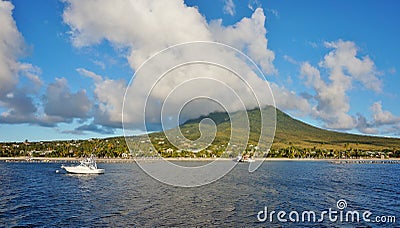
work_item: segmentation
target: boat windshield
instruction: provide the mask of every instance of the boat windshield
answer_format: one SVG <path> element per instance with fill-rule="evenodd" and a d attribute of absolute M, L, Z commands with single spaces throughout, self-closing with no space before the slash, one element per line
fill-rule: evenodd
<path fill-rule="evenodd" d="M 93 156 L 92 154 L 91 157 L 85 159 L 81 161 L 81 165 L 92 169 L 97 169 L 97 165 Z"/>

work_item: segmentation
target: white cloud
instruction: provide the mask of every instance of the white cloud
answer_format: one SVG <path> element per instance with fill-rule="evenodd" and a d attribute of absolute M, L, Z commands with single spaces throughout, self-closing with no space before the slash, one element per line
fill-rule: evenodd
<path fill-rule="evenodd" d="M 224 27 L 219 20 L 211 22 L 210 26 L 196 8 L 186 6 L 181 0 L 169 1 L 147 1 L 143 0 L 131 1 L 84 1 L 70 0 L 63 14 L 64 22 L 71 27 L 71 36 L 74 46 L 78 47 L 94 45 L 99 43 L 103 40 L 107 40 L 116 45 L 128 47 L 131 51 L 128 57 L 132 69 L 136 69 L 148 58 L 156 52 L 174 44 L 199 40 L 208 41 L 221 41 L 244 51 L 259 64 L 267 74 L 277 73 L 272 63 L 275 57 L 274 53 L 268 49 L 268 41 L 266 37 L 265 16 L 262 8 L 257 8 L 251 18 L 244 18 L 233 26 Z"/>
<path fill-rule="evenodd" d="M 390 125 L 384 128 L 381 132 L 383 134 L 387 134 L 391 135 L 400 136 L 400 123 L 397 123 L 399 124 Z"/>
<path fill-rule="evenodd" d="M 305 84 L 313 87 L 316 93 L 315 100 L 317 101 L 317 105 L 313 107 L 313 115 L 320 119 L 324 121 L 326 127 L 336 129 L 350 129 L 355 127 L 356 123 L 354 119 L 349 115 L 347 113 L 350 109 L 348 98 L 346 95 L 346 91 L 350 88 L 351 83 L 349 78 L 345 76 L 341 75 L 336 75 L 341 77 L 341 80 L 335 80 L 330 84 L 326 84 L 322 79 L 319 70 L 312 66 L 308 63 L 304 63 L 301 67 L 301 75 L 306 76 Z"/>
<path fill-rule="evenodd" d="M 262 8 L 262 6 L 259 0 L 249 0 L 248 4 L 248 8 L 253 11 L 254 11 L 254 9 L 258 8 Z"/>
<path fill-rule="evenodd" d="M 71 35 L 74 46 L 79 47 L 97 44 L 103 40 L 107 40 L 116 45 L 130 48 L 131 52 L 127 57 L 132 69 L 136 69 L 148 58 L 156 52 L 169 46 L 181 43 L 200 40 L 217 41 L 229 44 L 244 51 L 259 64 L 267 74 L 277 73 L 272 63 L 275 57 L 274 53 L 268 49 L 268 41 L 266 37 L 265 16 L 261 8 L 256 9 L 251 18 L 244 18 L 235 25 L 226 27 L 222 26 L 220 21 L 215 21 L 208 25 L 205 18 L 200 14 L 196 8 L 187 6 L 181 1 L 146 1 L 142 0 L 132 1 L 83 1 L 69 0 L 62 19 L 71 27 Z"/>
<path fill-rule="evenodd" d="M 70 92 L 66 78 L 56 78 L 54 83 L 48 85 L 45 97 L 44 106 L 44 111 L 46 115 L 51 116 L 56 116 L 66 120 L 63 121 L 69 121 L 75 118 L 87 118 L 92 106 L 91 102 L 87 96 L 85 90 L 81 90 L 75 93 Z"/>
<path fill-rule="evenodd" d="M 293 111 L 295 112 L 299 115 L 306 115 L 310 114 L 311 109 L 311 105 L 309 104 L 308 100 L 296 94 L 296 93 L 274 83 L 270 83 L 271 89 L 274 95 L 275 102 L 277 107 L 282 110 Z"/>
<path fill-rule="evenodd" d="M 378 128 L 375 125 L 375 124 L 368 121 L 367 120 L 363 115 L 359 114 L 357 116 L 357 130 L 361 132 L 361 133 L 368 134 L 378 134 L 379 132 Z"/>
<path fill-rule="evenodd" d="M 24 76 L 29 79 L 30 82 L 28 86 L 27 84 L 24 89 L 27 93 L 37 93 L 43 85 L 44 84 L 39 75 L 42 73 L 40 68 L 29 63 L 20 63 L 19 66 L 19 70 L 20 74 Z"/>
<path fill-rule="evenodd" d="M 107 69 L 106 68 L 106 67 L 105 63 L 99 60 L 92 60 L 93 63 L 98 66 L 103 70 Z"/>
<path fill-rule="evenodd" d="M 131 52 L 128 59 L 132 68 L 137 69 L 143 62 L 157 51 L 174 44 L 196 40 L 212 40 L 211 35 L 207 28 L 206 20 L 201 15 L 196 8 L 186 6 L 183 1 L 156 1 L 152 0 L 124 1 L 109 1 L 105 0 L 95 1 L 94 0 L 84 1 L 70 0 L 67 7 L 64 11 L 63 16 L 64 22 L 71 26 L 71 30 L 73 44 L 77 47 L 87 46 L 100 43 L 103 40 L 107 40 L 116 45 L 124 46 L 130 48 Z"/>
<path fill-rule="evenodd" d="M 385 134 L 391 134 L 400 135 L 400 116 L 396 116 L 389 111 L 383 110 L 381 101 L 377 102 L 373 103 L 370 109 L 372 112 L 372 120 L 368 121 L 362 114 L 358 114 L 358 123 L 357 128 L 360 132 L 368 134 L 376 134 L 380 133 Z"/>
<path fill-rule="evenodd" d="M 78 68 L 77 71 L 82 75 L 93 79 L 95 87 L 94 91 L 95 99 L 94 122 L 96 124 L 104 125 L 110 127 L 121 127 L 122 113 L 122 107 L 123 99 L 127 84 L 125 80 L 121 79 L 117 80 L 108 79 L 82 68 Z"/>
<path fill-rule="evenodd" d="M 0 100 L 0 105 L 8 109 L 0 114 L 0 122 L 7 123 L 34 123 L 35 117 L 34 113 L 38 110 L 33 104 L 32 98 L 26 95 L 24 91 L 19 90 L 15 90 L 9 93 L 4 97 Z"/>
<path fill-rule="evenodd" d="M 0 105 L 4 110 L 0 115 L 0 122 L 13 123 L 32 123 L 35 119 L 35 113 L 37 109 L 34 104 L 33 98 L 30 95 L 37 92 L 42 84 L 42 82 L 38 75 L 40 74 L 40 69 L 37 67 L 27 63 L 22 63 L 18 61 L 19 57 L 24 54 L 25 48 L 24 40 L 22 35 L 18 30 L 15 22 L 12 16 L 12 12 L 14 8 L 13 3 L 6 1 L 0 1 L 0 84 Z M 19 75 L 24 75 L 29 79 L 27 83 L 21 84 L 19 80 Z"/>
<path fill-rule="evenodd" d="M 279 14 L 278 10 L 274 9 L 269 9 L 271 8 L 265 10 L 268 12 L 269 12 L 277 18 L 281 17 L 279 15 Z"/>
<path fill-rule="evenodd" d="M 133 1 L 122 1 L 91 0 L 85 1 L 67 0 L 63 15 L 63 21 L 71 27 L 70 33 L 73 45 L 78 48 L 98 44 L 105 40 L 115 47 L 127 50 L 126 57 L 132 69 L 136 70 L 143 62 L 156 52 L 169 46 L 185 42 L 200 40 L 211 41 L 219 41 L 230 44 L 248 54 L 269 74 L 277 72 L 272 63 L 274 59 L 274 54 L 267 46 L 264 12 L 260 9 L 256 9 L 251 18 L 244 18 L 233 26 L 224 27 L 220 22 L 214 22 L 209 25 L 204 17 L 198 12 L 197 8 L 186 6 L 182 0 L 168 1 L 141 0 Z M 11 122 L 39 124 L 45 126 L 54 126 L 61 122 L 71 122 L 74 118 L 85 119 L 91 114 L 95 115 L 92 123 L 75 130 L 80 131 L 88 130 L 109 132 L 100 127 L 121 127 L 121 114 L 123 97 L 127 84 L 125 80 L 112 80 L 101 76 L 82 68 L 76 69 L 79 73 L 93 79 L 95 87 L 93 105 L 84 90 L 73 93 L 68 87 L 66 79 L 61 78 L 48 85 L 43 99 L 39 101 L 37 93 L 42 89 L 43 83 L 40 78 L 41 69 L 31 64 L 18 62 L 18 58 L 23 54 L 25 46 L 23 38 L 17 28 L 12 15 L 13 5 L 9 2 L 0 1 L 0 24 L 1 28 L 0 37 L 0 105 L 4 110 L 0 117 L 0 122 Z M 165 81 L 168 86 L 156 89 L 158 98 L 165 97 L 171 87 L 185 79 L 185 71 L 179 71 L 181 75 Z M 223 60 L 225 64 L 230 63 L 240 64 L 237 58 L 227 56 L 227 53 L 217 53 L 213 50 L 200 50 Z M 245 79 L 254 86 L 257 91 L 264 91 L 267 85 L 256 76 L 244 74 Z M 241 85 L 239 80 L 231 75 L 228 80 L 226 72 L 219 76 L 236 90 L 249 90 Z M 225 9 L 229 14 L 234 15 L 235 6 L 233 0 L 227 0 Z M 181 53 L 173 53 L 170 60 L 166 64 L 187 57 Z M 221 97 L 233 107 L 238 107 L 240 101 L 232 101 L 230 97 Z M 19 85 L 19 76 L 27 77 L 30 84 Z M 145 78 L 140 89 L 148 87 L 152 84 Z M 196 85 L 204 90 L 211 88 L 210 84 Z M 94 64 L 104 68 L 104 63 L 93 59 Z M 211 73 L 206 69 L 198 70 L 199 74 Z M 194 94 L 193 89 L 185 92 L 189 97 Z M 186 118 L 193 117 L 194 108 L 192 113 L 186 113 Z M 248 99 L 247 105 L 251 106 L 254 100 Z M 44 107 L 37 108 L 33 103 L 39 103 Z"/>
<path fill-rule="evenodd" d="M 313 107 L 313 115 L 323 121 L 326 127 L 336 129 L 351 129 L 357 126 L 357 118 L 347 114 L 350 110 L 349 98 L 346 93 L 353 87 L 353 82 L 358 81 L 366 88 L 376 92 L 380 92 L 382 88 L 382 83 L 378 76 L 379 72 L 376 70 L 374 62 L 367 56 L 362 57 L 358 57 L 357 48 L 354 42 L 339 40 L 335 42 L 326 42 L 325 46 L 332 49 L 319 64 L 319 67 L 327 70 L 328 77 L 329 81 L 327 83 L 322 77 L 319 69 L 306 62 L 301 65 L 301 75 L 306 79 L 305 84 L 314 89 L 316 93 L 315 98 L 317 105 Z"/>
<path fill-rule="evenodd" d="M 18 78 L 17 76 L 19 69 L 19 65 L 17 58 L 23 53 L 24 49 L 24 43 L 23 38 L 21 34 L 18 30 L 15 22 L 12 16 L 12 11 L 14 7 L 11 2 L 5 1 L 0 1 L 0 28 L 1 26 L 0 35 L 0 97 L 10 92 L 18 82 Z"/>
<path fill-rule="evenodd" d="M 116 46 L 129 48 L 127 58 L 132 69 L 136 70 L 147 59 L 156 52 L 169 46 L 185 42 L 202 40 L 207 41 L 218 41 L 229 44 L 245 52 L 258 63 L 267 74 L 277 73 L 272 63 L 275 57 L 273 52 L 268 49 L 265 26 L 265 16 L 262 9 L 256 9 L 251 18 L 244 18 L 233 26 L 224 27 L 220 21 L 214 21 L 209 25 L 196 8 L 186 6 L 181 0 L 171 1 L 146 1 L 142 0 L 134 1 L 83 1 L 69 0 L 63 15 L 64 22 L 71 26 L 71 36 L 74 46 L 79 47 L 95 45 L 105 40 Z M 93 78 L 95 82 L 95 94 L 97 103 L 95 122 L 108 126 L 120 126 L 121 122 L 122 98 L 125 92 L 126 82 L 122 80 L 109 80 L 84 69 L 76 69 L 83 75 Z M 164 66 L 176 63 L 191 57 L 210 56 L 224 65 L 233 64 L 237 67 L 241 64 L 237 58 L 224 51 L 219 52 L 215 49 L 203 48 L 189 53 L 184 51 L 171 52 L 164 62 L 155 65 L 145 77 L 137 77 L 134 81 L 137 86 L 135 90 L 135 99 L 130 106 L 135 107 L 143 107 L 147 89 L 151 88 L 155 77 Z M 157 124 L 160 113 L 156 113 L 160 104 L 174 86 L 197 75 L 189 75 L 187 69 L 180 69 L 175 71 L 173 76 L 162 81 L 162 86 L 155 88 L 150 109 L 154 111 L 150 118 Z M 192 69 L 196 74 L 224 81 L 236 90 L 248 91 L 237 77 L 224 73 L 217 76 L 212 72 L 219 72 L 218 70 L 210 71 L 207 66 L 202 69 Z M 201 91 L 210 91 L 210 96 L 214 93 L 221 93 L 218 88 L 211 90 L 216 87 L 208 82 L 202 82 L 203 84 L 198 83 L 195 88 L 180 91 L 182 95 L 176 96 L 170 109 L 173 113 L 182 99 L 186 99 Z M 266 83 L 256 76 L 243 73 L 245 79 L 259 91 L 265 92 L 267 90 Z M 191 112 L 186 112 L 184 118 L 196 117 L 200 114 L 206 114 L 214 108 L 209 106 L 203 106 L 202 111 L 198 111 L 193 108 Z M 238 107 L 240 102 L 228 97 L 219 97 L 233 107 Z M 133 108 L 135 114 L 132 118 L 133 122 L 141 120 L 142 110 Z M 247 99 L 248 106 L 255 100 Z"/>
<path fill-rule="evenodd" d="M 244 51 L 258 64 L 262 67 L 263 71 L 267 74 L 276 74 L 277 72 L 273 64 L 275 57 L 275 53 L 268 48 L 268 41 L 266 37 L 267 31 L 265 27 L 265 16 L 263 11 L 261 8 L 257 8 L 252 15 L 251 18 L 243 18 L 242 20 L 231 26 L 224 27 L 221 20 L 212 21 L 209 27 L 215 38 L 215 40 L 231 45 L 234 47 Z"/>
<path fill-rule="evenodd" d="M 102 76 L 98 75 L 95 73 L 87 70 L 83 68 L 77 68 L 76 71 L 83 76 L 88 77 L 92 79 L 96 82 L 98 81 L 102 81 Z"/>
<path fill-rule="evenodd" d="M 209 25 L 197 8 L 186 6 L 182 0 L 164 1 L 147 0 L 125 1 L 87 0 L 89 1 L 65 0 L 66 6 L 63 13 L 63 20 L 71 29 L 70 33 L 73 46 L 78 48 L 95 45 L 106 41 L 116 48 L 125 50 L 127 60 L 133 70 L 137 70 L 142 63 L 156 52 L 169 46 L 185 42 L 201 40 L 206 41 L 219 41 L 230 44 L 250 55 L 269 75 L 277 72 L 273 65 L 274 54 L 267 46 L 264 11 L 257 8 L 251 18 L 244 18 L 235 25 L 226 27 L 216 21 Z M 113 80 L 101 76 L 82 68 L 76 70 L 81 74 L 94 80 L 94 101 L 89 100 L 85 90 L 75 92 L 71 91 L 65 78 L 58 78 L 52 83 L 48 84 L 44 96 L 39 95 L 44 83 L 40 78 L 41 69 L 29 63 L 24 63 L 17 61 L 24 52 L 25 46 L 22 34 L 18 30 L 12 15 L 13 6 L 11 2 L 0 1 L 0 81 L 0 106 L 3 110 L 0 116 L 0 122 L 38 124 L 44 126 L 55 126 L 59 123 L 71 122 L 75 119 L 82 121 L 93 115 L 93 121 L 74 130 L 74 132 L 93 131 L 111 133 L 110 128 L 121 128 L 121 116 L 123 97 L 127 84 L 126 80 Z M 214 56 L 225 64 L 231 63 L 238 67 L 244 79 L 258 92 L 265 92 L 267 84 L 258 77 L 245 71 L 238 58 L 226 52 L 215 52 L 215 50 L 201 50 L 202 54 Z M 180 70 L 175 76 L 166 80 L 164 86 L 157 88 L 154 102 L 159 102 L 169 93 L 171 88 L 187 78 L 185 70 Z M 228 84 L 236 91 L 245 91 L 243 96 L 250 96 L 250 88 L 242 86 L 240 79 L 224 72 L 219 75 L 211 75 L 210 78 L 218 79 Z M 205 114 L 214 108 L 208 106 L 197 111 L 195 107 L 182 118 L 197 117 L 198 113 Z M 232 100 L 232 96 L 222 95 L 222 101 L 237 109 L 242 104 L 237 100 Z M 188 57 L 185 53 L 173 53 L 166 64 Z M 227 0 L 225 10 L 232 15 L 236 12 L 233 0 Z M 211 82 L 196 85 L 199 92 L 215 87 Z M 179 91 L 185 95 L 176 96 L 183 99 L 197 93 L 192 89 Z M 138 91 L 153 84 L 145 77 Z M 195 70 L 200 76 L 210 74 L 209 68 Z M 245 98 L 248 108 L 255 104 L 254 98 Z M 104 63 L 97 60 L 92 60 L 94 64 L 104 69 Z M 18 77 L 25 76 L 28 80 L 21 84 Z M 217 88 L 212 93 L 222 92 Z M 181 101 L 177 99 L 173 104 L 177 104 Z M 157 114 L 151 117 L 157 119 Z M 151 108 L 158 108 L 156 104 Z"/>
<path fill-rule="evenodd" d="M 359 81 L 368 89 L 374 90 L 376 92 L 380 92 L 382 89 L 382 82 L 378 77 L 380 73 L 377 71 L 374 63 L 368 56 L 364 56 L 360 58 L 357 55 L 358 49 L 355 43 L 350 41 L 345 41 L 339 40 L 335 42 L 325 42 L 325 46 L 329 48 L 333 48 L 334 50 L 324 57 L 324 61 L 320 63 L 321 66 L 327 68 L 331 71 L 331 80 L 336 78 L 336 73 L 341 74 L 347 74 L 355 80 Z M 340 78 L 339 74 L 338 76 L 339 80 Z"/>
<path fill-rule="evenodd" d="M 292 57 L 288 55 L 285 54 L 283 57 L 284 59 L 290 63 L 297 65 L 301 64 L 300 63 Z"/>
<path fill-rule="evenodd" d="M 238 76 L 227 70 L 214 65 L 204 64 L 195 64 L 176 69 L 163 77 L 159 78 L 164 69 L 168 69 L 172 66 L 176 66 L 180 59 L 173 61 L 168 54 L 155 61 L 149 63 L 136 74 L 135 79 L 130 87 L 125 101 L 129 104 L 125 106 L 124 121 L 132 123 L 142 123 L 144 113 L 143 108 L 148 97 L 146 105 L 147 110 L 146 117 L 149 123 L 156 124 L 161 122 L 161 109 L 164 105 L 164 116 L 178 117 L 177 113 L 186 101 L 190 101 L 196 97 L 203 96 L 216 100 L 223 104 L 226 111 L 231 112 L 241 110 L 244 108 L 254 108 L 258 106 L 253 93 L 260 95 L 259 100 L 263 105 L 270 104 L 273 102 L 266 103 L 272 99 L 268 92 L 267 83 L 249 71 L 249 67 L 245 64 L 241 62 L 231 53 L 218 52 L 211 46 L 204 46 L 200 43 L 199 46 L 190 46 L 190 50 L 185 50 L 202 59 L 209 57 L 215 57 L 214 62 L 230 67 L 233 71 L 238 73 Z M 202 99 L 193 103 L 197 104 L 188 108 L 181 113 L 181 121 L 207 114 L 213 111 L 221 111 L 223 110 L 208 99 Z M 186 57 L 187 54 L 184 49 L 174 49 L 174 52 L 180 53 Z M 175 118 L 172 122 L 177 123 Z"/>
<path fill-rule="evenodd" d="M 228 15 L 234 16 L 235 14 L 235 5 L 233 1 L 234 0 L 225 0 L 224 3 L 224 5 L 223 10 L 225 14 L 230 14 Z"/>
<path fill-rule="evenodd" d="M 391 125 L 395 124 L 400 123 L 400 116 L 396 116 L 392 114 L 392 113 L 388 111 L 382 110 L 382 104 L 379 100 L 379 102 L 375 102 L 371 107 L 371 109 L 373 113 L 373 118 L 374 122 L 378 125 Z"/>
<path fill-rule="evenodd" d="M 327 128 L 347 130 L 356 129 L 362 133 L 371 134 L 388 133 L 389 131 L 382 132 L 381 125 L 390 125 L 392 130 L 395 129 L 394 124 L 398 124 L 399 118 L 387 111 L 382 110 L 381 102 L 374 103 L 371 107 L 373 114 L 373 119 L 369 121 L 364 115 L 360 114 L 353 116 L 349 114 L 350 108 L 350 99 L 347 94 L 354 86 L 354 82 L 359 82 L 363 88 L 378 92 L 382 92 L 382 82 L 379 77 L 381 73 L 377 70 L 373 61 L 367 56 L 358 57 L 358 48 L 354 42 L 338 40 L 334 42 L 325 42 L 325 47 L 332 49 L 329 53 L 324 56 L 323 60 L 319 62 L 318 66 L 313 66 L 308 62 L 300 63 L 285 54 L 284 59 L 301 67 L 300 72 L 303 82 L 307 87 L 312 88 L 313 95 L 310 94 L 303 98 L 313 105 L 310 111 L 311 116 L 321 120 Z"/>
<path fill-rule="evenodd" d="M 84 124 L 71 131 L 67 131 L 66 133 L 77 134 L 84 134 L 85 131 L 89 131 L 98 133 L 103 134 L 114 134 L 115 132 L 116 131 L 112 128 L 99 125 L 95 124 Z"/>

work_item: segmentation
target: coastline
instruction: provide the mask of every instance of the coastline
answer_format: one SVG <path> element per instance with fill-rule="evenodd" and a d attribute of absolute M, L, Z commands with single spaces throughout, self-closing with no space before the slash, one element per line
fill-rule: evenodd
<path fill-rule="evenodd" d="M 292 161 L 326 161 L 336 163 L 354 163 L 358 161 L 361 162 L 380 162 L 391 161 L 400 162 L 400 158 L 387 158 L 383 159 L 377 158 L 351 158 L 347 159 L 317 158 L 255 158 L 256 161 Z M 83 158 L 55 157 L 0 157 L 0 162 L 52 162 L 59 163 L 63 162 L 72 163 L 78 163 Z M 216 161 L 214 160 L 223 161 L 233 161 L 233 158 L 218 158 L 220 159 L 212 158 L 164 158 L 165 160 L 170 161 L 198 162 L 199 161 Z M 136 163 L 135 159 L 131 158 L 98 158 L 95 160 L 99 163 Z"/>

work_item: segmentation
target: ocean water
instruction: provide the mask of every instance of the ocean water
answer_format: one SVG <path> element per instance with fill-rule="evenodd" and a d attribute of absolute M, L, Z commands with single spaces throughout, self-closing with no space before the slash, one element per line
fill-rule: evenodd
<path fill-rule="evenodd" d="M 160 226 L 168 226 L 269 227 L 356 227 L 393 227 L 400 226 L 400 185 L 400 164 L 332 164 L 326 161 L 274 161 L 264 163 L 255 173 L 248 173 L 248 164 L 239 164 L 227 175 L 214 183 L 194 188 L 174 187 L 160 183 L 148 176 L 134 163 L 106 163 L 97 165 L 106 169 L 106 174 L 93 176 L 56 173 L 60 168 L 60 163 L 12 163 L 0 162 L 0 227 L 24 226 L 28 227 L 45 226 L 93 227 L 102 226 L 135 226 L 139 227 Z M 297 221 L 290 222 L 287 214 L 293 211 L 300 212 L 313 210 L 317 214 L 330 208 L 339 212 L 337 201 L 344 200 L 347 205 L 342 211 L 370 211 L 372 215 L 368 218 L 373 219 L 377 216 L 396 216 L 396 223 L 384 223 L 340 221 L 330 221 L 326 216 L 322 222 Z M 287 222 L 283 222 L 272 216 L 262 222 L 256 217 L 263 218 L 266 206 L 268 211 L 285 211 Z"/>

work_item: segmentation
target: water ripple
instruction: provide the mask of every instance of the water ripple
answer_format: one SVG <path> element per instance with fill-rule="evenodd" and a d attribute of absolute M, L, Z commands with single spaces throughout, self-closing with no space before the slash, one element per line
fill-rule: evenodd
<path fill-rule="evenodd" d="M 102 226 L 213 226 L 232 226 L 247 227 L 262 226 L 279 227 L 283 225 L 290 227 L 294 224 L 268 223 L 257 222 L 257 213 L 265 207 L 275 210 L 314 210 L 319 211 L 336 207 L 336 202 L 340 199 L 345 199 L 350 209 L 370 210 L 376 215 L 398 215 L 400 211 L 398 204 L 400 200 L 399 184 L 400 165 L 356 164 L 333 165 L 327 162 L 290 162 L 265 162 L 261 168 L 253 173 L 247 173 L 247 164 L 239 164 L 234 170 L 217 182 L 197 188 L 177 188 L 162 184 L 147 176 L 134 164 L 100 164 L 106 170 L 106 174 L 97 176 L 75 175 L 54 172 L 59 168 L 59 164 L 47 163 L 8 163 L 0 162 L 0 225 L 9 227 L 18 226 L 77 226 L 81 227 Z M 340 227 L 351 224 L 332 224 L 326 222 L 317 224 L 301 224 L 305 227 Z"/>

